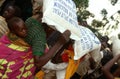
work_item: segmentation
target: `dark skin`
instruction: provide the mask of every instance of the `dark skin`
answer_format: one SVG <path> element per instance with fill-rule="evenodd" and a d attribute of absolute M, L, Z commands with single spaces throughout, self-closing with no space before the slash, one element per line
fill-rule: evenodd
<path fill-rule="evenodd" d="M 66 30 L 68 31 L 66 31 L 62 34 L 61 34 L 59 38 L 53 47 L 46 53 L 45 53 L 41 56 L 35 56 L 37 55 L 34 56 L 35 62 L 35 64 L 38 69 L 36 69 L 37 71 L 36 72 L 40 70 L 42 67 L 43 66 L 54 56 L 57 52 L 58 51 L 62 48 L 63 45 L 69 41 L 70 33 L 70 31 Z M 41 22 L 42 14 L 36 14 L 31 17 L 35 19 L 40 22 Z"/>
<path fill-rule="evenodd" d="M 64 44 L 68 42 L 70 34 L 70 31 L 66 30 L 68 31 L 65 31 L 63 34 L 62 33 L 60 37 L 53 47 L 46 53 L 43 54 L 45 55 L 39 56 L 34 56 L 35 60 L 35 63 L 38 68 L 41 69 L 43 65 L 44 66 L 51 58 L 52 60 L 53 55 L 54 57 L 56 53 L 61 49 Z"/>
<path fill-rule="evenodd" d="M 22 38 L 26 37 L 27 35 L 27 29 L 24 22 L 22 20 L 19 22 L 14 24 L 14 28 L 15 30 L 14 31 L 17 35 L 18 36 Z"/>
<path fill-rule="evenodd" d="M 65 50 L 63 49 L 68 49 L 69 46 L 73 44 L 73 41 L 71 40 L 70 39 L 67 43 L 62 46 L 62 47 L 52 59 L 51 62 L 55 64 L 62 63 L 63 61 L 61 55 L 61 53 Z"/>
<path fill-rule="evenodd" d="M 5 9 L 2 16 L 7 20 L 8 20 L 13 17 L 14 17 L 15 9 L 11 6 L 9 6 L 6 8 Z"/>
<path fill-rule="evenodd" d="M 63 46 L 61 45 L 68 41 L 69 37 L 68 39 L 69 35 L 69 31 L 66 31 L 63 36 L 62 34 L 61 34 L 59 39 L 57 43 L 52 47 L 48 53 L 43 55 L 44 56 L 34 56 L 35 58 L 35 62 L 36 66 L 40 68 L 45 64 L 46 64 L 46 62 L 50 59 L 52 59 L 50 58 L 54 55 L 53 54 L 57 53 L 58 49 L 57 51 L 58 47 L 59 49 Z M 21 19 L 20 21 L 13 24 L 13 30 L 12 28 L 11 32 L 16 34 L 18 36 L 22 38 L 24 38 L 27 34 L 27 30 L 25 25 L 23 21 Z M 41 63 L 42 61 L 43 63 L 41 65 Z M 67 36 L 67 37 L 66 38 L 66 36 Z M 40 61 L 41 61 L 41 62 L 40 62 Z"/>
<path fill-rule="evenodd" d="M 10 26 L 10 32 L 15 34 L 20 37 L 23 38 L 27 36 L 27 29 L 23 20 L 19 18 L 16 17 L 14 18 L 19 20 L 17 22 L 13 22 L 11 25 L 13 26 Z M 11 21 L 8 22 L 11 23 Z M 13 19 L 13 18 L 12 17 L 12 19 Z"/>
<path fill-rule="evenodd" d="M 44 55 L 40 56 L 34 56 L 35 62 L 35 64 L 38 69 L 37 70 L 41 69 L 43 65 L 45 65 L 57 52 L 58 51 L 60 50 L 65 43 L 69 41 L 70 31 L 66 30 L 63 34 L 60 35 L 60 37 L 56 43 L 48 52 L 49 53 L 44 53 Z M 20 20 L 16 22 L 10 21 L 8 22 L 13 24 L 10 24 L 13 26 L 10 26 L 10 31 L 20 37 L 23 38 L 27 35 L 27 31 L 26 27 L 24 23 L 21 19 L 17 18 L 18 19 Z"/>
<path fill-rule="evenodd" d="M 104 75 L 105 75 L 107 79 L 114 79 L 114 77 L 119 77 L 120 75 L 120 67 L 112 74 L 110 71 L 111 68 L 115 63 L 116 62 L 120 59 L 120 54 L 116 56 L 112 59 L 104 66 L 103 66 L 102 70 Z"/>

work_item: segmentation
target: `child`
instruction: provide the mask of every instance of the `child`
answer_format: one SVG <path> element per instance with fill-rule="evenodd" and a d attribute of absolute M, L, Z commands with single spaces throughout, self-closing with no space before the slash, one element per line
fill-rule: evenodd
<path fill-rule="evenodd" d="M 15 78 L 20 79 L 31 79 L 33 76 L 35 68 L 34 63 L 34 62 L 31 50 L 29 46 L 26 42 L 24 42 L 23 38 L 26 37 L 27 33 L 27 30 L 25 25 L 22 19 L 18 18 L 19 17 L 15 17 L 11 19 L 8 22 L 8 27 L 10 30 L 11 31 L 7 34 L 3 36 L 2 37 L 0 40 L 0 79 L 17 79 Z"/>

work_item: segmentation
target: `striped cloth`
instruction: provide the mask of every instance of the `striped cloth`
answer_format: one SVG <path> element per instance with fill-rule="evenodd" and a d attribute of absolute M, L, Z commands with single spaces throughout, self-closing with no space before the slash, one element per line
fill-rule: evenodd
<path fill-rule="evenodd" d="M 39 22 L 31 17 L 27 19 L 26 22 L 25 22 L 28 29 L 28 34 L 26 38 L 25 37 L 26 42 L 27 42 L 32 46 L 32 50 L 34 55 L 43 55 L 45 49 L 46 43 L 46 34 L 44 30 L 44 29 L 40 23 L 41 22 Z"/>
<path fill-rule="evenodd" d="M 6 24 L 5 17 L 4 19 L 1 15 L 0 18 L 0 38 L 2 36 L 9 31 L 8 27 L 7 26 L 7 22 Z"/>

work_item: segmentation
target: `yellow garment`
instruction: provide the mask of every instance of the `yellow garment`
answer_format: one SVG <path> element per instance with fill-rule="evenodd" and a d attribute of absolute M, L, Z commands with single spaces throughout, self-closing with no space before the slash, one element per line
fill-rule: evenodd
<path fill-rule="evenodd" d="M 35 75 L 35 79 L 43 79 L 45 73 L 41 70 Z"/>
<path fill-rule="evenodd" d="M 8 47 L 12 49 L 20 51 L 24 51 L 28 50 L 29 46 L 30 47 L 25 41 L 14 34 L 9 32 L 8 31 L 7 35 L 11 42 L 11 44 L 8 44 Z"/>
<path fill-rule="evenodd" d="M 15 50 L 22 51 L 28 50 L 29 47 L 22 46 L 14 45 L 16 44 L 12 44 L 8 45 L 8 47 Z"/>
<path fill-rule="evenodd" d="M 30 47 L 28 43 L 27 43 L 21 38 L 12 33 L 8 32 L 7 34 L 9 39 L 10 39 L 10 40 L 12 44 L 24 47 Z"/>
<path fill-rule="evenodd" d="M 68 66 L 66 72 L 65 79 L 70 79 L 70 78 L 76 71 L 79 65 L 80 61 L 81 60 L 75 60 L 73 59 L 74 55 L 74 52 L 67 50 L 65 50 L 65 53 L 68 53 L 69 57 L 69 61 Z"/>

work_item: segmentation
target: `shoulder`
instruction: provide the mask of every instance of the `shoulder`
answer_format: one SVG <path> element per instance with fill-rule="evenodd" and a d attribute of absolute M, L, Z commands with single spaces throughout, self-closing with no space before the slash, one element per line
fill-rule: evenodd
<path fill-rule="evenodd" d="M 26 24 L 29 23 L 31 24 L 32 23 L 39 23 L 40 24 L 37 20 L 31 17 L 28 18 L 28 20 L 27 18 L 25 22 Z"/>
<path fill-rule="evenodd" d="M 27 19 L 26 19 L 25 23 L 27 26 L 32 23 L 30 22 L 33 22 L 33 18 L 31 17 Z"/>
<path fill-rule="evenodd" d="M 29 28 L 31 27 L 32 28 L 36 28 L 43 29 L 42 24 L 35 19 L 31 17 L 29 18 L 25 21 L 26 26 Z"/>
<path fill-rule="evenodd" d="M 27 18 L 25 22 L 32 21 L 33 19 L 34 18 L 30 17 L 28 19 Z"/>

